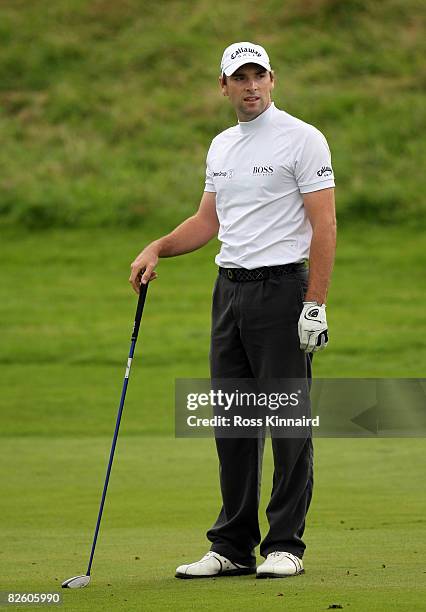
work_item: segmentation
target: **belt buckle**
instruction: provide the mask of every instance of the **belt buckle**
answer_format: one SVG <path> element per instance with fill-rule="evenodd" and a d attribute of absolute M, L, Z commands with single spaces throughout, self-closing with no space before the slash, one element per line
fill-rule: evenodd
<path fill-rule="evenodd" d="M 227 275 L 230 280 L 233 280 L 234 276 L 233 271 L 230 269 L 227 270 Z"/>

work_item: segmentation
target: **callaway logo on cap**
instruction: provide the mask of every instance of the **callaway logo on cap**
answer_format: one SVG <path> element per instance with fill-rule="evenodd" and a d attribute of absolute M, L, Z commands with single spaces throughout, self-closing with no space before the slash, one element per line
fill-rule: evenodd
<path fill-rule="evenodd" d="M 267 53 L 263 47 L 249 42 L 239 42 L 231 45 L 226 48 L 223 54 L 221 64 L 221 75 L 231 76 L 238 68 L 247 63 L 253 63 L 258 64 L 267 70 L 271 71 L 270 61 Z"/>

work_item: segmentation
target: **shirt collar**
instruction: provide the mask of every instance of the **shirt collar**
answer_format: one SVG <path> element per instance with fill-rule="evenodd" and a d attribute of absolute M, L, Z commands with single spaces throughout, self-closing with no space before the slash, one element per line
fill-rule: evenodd
<path fill-rule="evenodd" d="M 272 116 L 275 110 L 275 105 L 273 101 L 269 107 L 254 119 L 250 121 L 245 122 L 239 121 L 239 126 L 241 131 L 245 133 L 253 132 L 257 130 L 268 123 Z"/>

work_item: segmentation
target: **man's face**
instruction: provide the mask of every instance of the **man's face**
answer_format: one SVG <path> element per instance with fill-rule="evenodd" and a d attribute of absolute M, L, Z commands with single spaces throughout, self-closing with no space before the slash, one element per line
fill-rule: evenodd
<path fill-rule="evenodd" d="M 259 65 L 250 63 L 242 66 L 235 71 L 231 76 L 224 78 L 220 76 L 220 84 L 223 94 L 229 97 L 231 103 L 235 110 L 240 121 L 249 121 L 255 118 L 265 110 L 271 103 L 271 93 L 274 86 L 274 75 Z"/>

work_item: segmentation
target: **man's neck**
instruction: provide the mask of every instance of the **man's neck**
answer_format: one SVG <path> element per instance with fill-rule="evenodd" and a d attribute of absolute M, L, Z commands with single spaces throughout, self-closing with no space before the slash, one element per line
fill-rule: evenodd
<path fill-rule="evenodd" d="M 249 116 L 244 114 L 240 115 L 239 115 L 237 111 L 237 117 L 239 122 L 247 123 L 248 122 L 252 121 L 260 116 L 268 110 L 272 104 L 272 100 L 270 100 L 266 107 L 259 113 L 257 115 L 253 116 Z"/>

